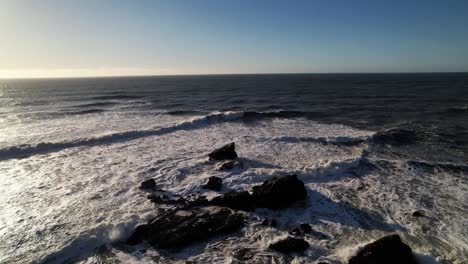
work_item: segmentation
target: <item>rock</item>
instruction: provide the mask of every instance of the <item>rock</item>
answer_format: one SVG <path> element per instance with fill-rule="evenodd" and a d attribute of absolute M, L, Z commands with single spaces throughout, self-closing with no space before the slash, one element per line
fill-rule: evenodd
<path fill-rule="evenodd" d="M 218 166 L 217 167 L 216 169 L 220 171 L 232 170 L 234 167 L 238 167 L 242 165 L 241 164 L 239 161 L 232 160 L 223 163 Z"/>
<path fill-rule="evenodd" d="M 289 231 L 291 232 L 288 233 L 295 235 L 302 235 L 307 234 L 312 232 L 312 227 L 308 224 L 300 224 L 299 226 Z"/>
<path fill-rule="evenodd" d="M 231 191 L 223 195 L 213 198 L 210 202 L 211 204 L 220 206 L 224 206 L 228 207 L 232 209 L 248 211 L 252 211 L 255 208 L 254 205 L 252 197 L 249 192 L 245 191 L 237 192 L 239 191 Z"/>
<path fill-rule="evenodd" d="M 383 264 L 417 264 L 410 247 L 402 242 L 399 235 L 390 235 L 382 238 L 364 246 L 358 253 L 349 260 L 348 264 L 376 264 L 374 263 Z"/>
<path fill-rule="evenodd" d="M 286 238 L 269 245 L 269 248 L 276 251 L 286 254 L 292 253 L 295 252 L 300 252 L 304 251 L 310 247 L 309 243 L 304 240 L 305 239 L 295 238 L 290 236 Z"/>
<path fill-rule="evenodd" d="M 160 215 L 146 224 L 138 226 L 126 243 L 133 245 L 138 244 L 145 240 L 149 242 L 152 246 L 157 246 L 161 248 L 181 248 L 190 244 L 197 242 L 222 234 L 234 232 L 243 226 L 244 220 L 244 215 L 236 212 L 228 208 L 211 206 L 210 207 L 186 209 L 176 209 Z"/>
<path fill-rule="evenodd" d="M 412 217 L 418 218 L 423 217 L 424 217 L 424 212 L 420 210 L 417 210 L 412 213 Z"/>
<path fill-rule="evenodd" d="M 208 179 L 208 183 L 202 187 L 205 189 L 207 189 L 215 191 L 220 191 L 222 187 L 222 179 L 218 177 L 214 176 L 213 176 Z"/>
<path fill-rule="evenodd" d="M 215 150 L 208 155 L 211 161 L 212 160 L 233 160 L 237 158 L 238 156 L 236 152 L 235 151 L 235 144 L 236 143 L 232 142 L 220 148 Z"/>
<path fill-rule="evenodd" d="M 148 179 L 148 180 L 141 182 L 140 187 L 140 189 L 156 189 L 156 183 L 154 179 Z"/>
<path fill-rule="evenodd" d="M 284 208 L 299 200 L 304 200 L 307 196 L 307 191 L 304 185 L 304 183 L 297 178 L 297 175 L 289 175 L 281 178 L 273 177 L 265 181 L 262 185 L 253 187 L 253 191 L 252 195 L 256 205 L 256 207 L 273 209 L 277 209 Z"/>

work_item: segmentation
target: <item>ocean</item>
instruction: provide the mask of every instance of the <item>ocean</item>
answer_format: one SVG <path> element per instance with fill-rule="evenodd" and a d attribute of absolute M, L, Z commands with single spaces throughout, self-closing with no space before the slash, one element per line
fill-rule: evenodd
<path fill-rule="evenodd" d="M 239 263 L 236 256 L 248 253 L 250 257 L 244 263 L 344 263 L 360 246 L 388 234 L 397 233 L 411 246 L 422 263 L 468 263 L 468 73 L 422 74 L 299 74 L 174 76 L 59 79 L 0 80 L 0 263 L 187 263 Z M 155 216 L 155 206 L 138 187 L 141 181 L 154 178 L 159 188 L 185 196 L 201 193 L 211 199 L 219 193 L 201 188 L 212 175 L 223 178 L 224 190 L 249 190 L 270 177 L 297 174 L 307 187 L 308 197 L 304 205 L 275 211 L 262 209 L 249 213 L 249 221 L 241 231 L 230 235 L 222 235 L 178 251 L 159 250 L 146 245 L 130 246 L 123 243 L 136 227 Z M 311 246 L 305 253 L 289 257 L 267 249 L 269 244 L 300 223 L 308 223 L 323 236 L 306 238 Z M 232 141 L 244 166 L 228 171 L 218 171 L 208 159 L 207 153 Z M 278 220 L 278 227 L 265 227 L 259 224 L 265 217 Z M 424 212 L 424 217 L 415 219 L 411 214 L 417 210 Z"/>

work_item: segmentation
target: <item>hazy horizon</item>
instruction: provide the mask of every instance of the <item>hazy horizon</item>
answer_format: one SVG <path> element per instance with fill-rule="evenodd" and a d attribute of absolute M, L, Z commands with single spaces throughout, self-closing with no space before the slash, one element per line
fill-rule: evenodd
<path fill-rule="evenodd" d="M 327 73 L 393 73 L 468 72 L 468 35 L 465 28 L 468 23 L 468 2 L 454 1 L 396 1 L 390 2 L 363 0 L 351 2 L 345 1 L 222 1 L 185 2 L 181 1 L 95 1 L 65 2 L 54 0 L 39 1 L 23 0 L 0 0 L 0 15 L 3 19 L 0 30 L 3 40 L 0 44 L 0 78 L 54 78 L 228 74 Z"/>

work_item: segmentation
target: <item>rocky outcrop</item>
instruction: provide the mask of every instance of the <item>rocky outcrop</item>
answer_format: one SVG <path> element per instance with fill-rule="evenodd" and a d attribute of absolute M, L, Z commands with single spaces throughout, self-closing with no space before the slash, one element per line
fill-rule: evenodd
<path fill-rule="evenodd" d="M 220 196 L 214 198 L 208 203 L 213 205 L 224 206 L 238 210 L 251 211 L 257 208 L 279 209 L 287 207 L 297 201 L 305 199 L 307 196 L 307 192 L 302 181 L 299 180 L 296 175 L 291 175 L 280 178 L 276 177 L 268 179 L 261 185 L 253 187 L 253 194 L 251 194 L 247 191 L 232 191 Z"/>
<path fill-rule="evenodd" d="M 273 177 L 265 181 L 262 185 L 253 187 L 253 191 L 252 195 L 255 202 L 256 207 L 274 209 L 279 209 L 284 208 L 289 206 L 293 203 L 300 200 L 304 200 L 307 196 L 307 191 L 304 185 L 304 183 L 297 178 L 297 175 L 291 175 L 283 177 Z"/>
<path fill-rule="evenodd" d="M 184 209 L 176 209 L 164 214 L 162 214 L 150 221 L 146 224 L 138 226 L 132 235 L 126 242 L 133 245 L 146 241 L 152 245 L 162 248 L 180 248 L 195 242 L 199 242 L 211 237 L 236 231 L 243 226 L 244 216 L 242 213 L 237 213 L 228 208 L 212 206 L 211 207 Z"/>
<path fill-rule="evenodd" d="M 348 264 L 376 264 L 374 263 L 383 264 L 417 264 L 410 247 L 402 242 L 399 236 L 395 234 L 393 235 L 387 236 L 368 244 L 358 251 L 358 253 L 349 260 Z"/>
<path fill-rule="evenodd" d="M 214 176 L 213 176 L 208 179 L 208 183 L 202 187 L 205 189 L 207 189 L 215 191 L 220 191 L 222 188 L 222 179 L 218 177 Z"/>
<path fill-rule="evenodd" d="M 217 205 L 220 206 L 225 206 L 234 209 L 238 210 L 251 211 L 255 208 L 254 202 L 249 192 L 245 191 L 237 192 L 239 191 L 232 191 L 220 196 L 216 197 L 211 200 L 211 204 Z"/>
<path fill-rule="evenodd" d="M 303 239 L 292 237 L 290 236 L 286 238 L 269 245 L 269 248 L 278 252 L 286 254 L 297 252 L 302 252 L 308 249 L 310 244 Z"/>
<path fill-rule="evenodd" d="M 156 183 L 154 179 L 148 179 L 148 180 L 141 182 L 140 187 L 140 189 L 144 189 L 142 190 L 148 189 L 146 190 L 152 189 L 156 189 Z"/>
<path fill-rule="evenodd" d="M 235 144 L 236 143 L 232 142 L 220 148 L 215 150 L 208 154 L 210 160 L 233 160 L 237 158 L 238 156 L 235 150 Z"/>

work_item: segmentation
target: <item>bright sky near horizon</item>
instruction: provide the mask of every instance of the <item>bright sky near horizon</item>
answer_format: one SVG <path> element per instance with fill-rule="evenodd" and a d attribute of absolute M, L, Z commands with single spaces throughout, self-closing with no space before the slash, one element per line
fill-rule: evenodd
<path fill-rule="evenodd" d="M 344 72 L 425 72 L 468 71 L 468 1 L 464 0 L 311 0 L 307 1 L 241 0 L 224 1 L 214 0 L 189 1 L 175 0 L 158 1 L 142 0 L 86 0 L 74 1 L 52 0 L 0 0 L 0 78 L 106 76 L 178 74 L 265 73 Z"/>

